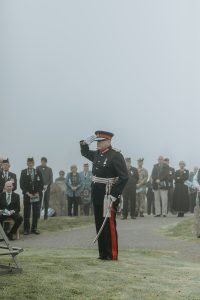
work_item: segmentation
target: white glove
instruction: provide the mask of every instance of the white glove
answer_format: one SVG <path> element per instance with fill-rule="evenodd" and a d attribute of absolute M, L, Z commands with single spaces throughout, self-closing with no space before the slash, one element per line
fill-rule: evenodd
<path fill-rule="evenodd" d="M 43 188 L 44 193 L 47 189 L 48 185 L 44 185 Z"/>
<path fill-rule="evenodd" d="M 96 137 L 96 135 L 92 135 L 88 137 L 84 140 L 85 143 L 89 145 L 93 142 L 95 141 Z"/>
<path fill-rule="evenodd" d="M 111 195 L 110 196 L 110 200 L 112 203 L 116 201 L 117 199 L 117 198 Z"/>

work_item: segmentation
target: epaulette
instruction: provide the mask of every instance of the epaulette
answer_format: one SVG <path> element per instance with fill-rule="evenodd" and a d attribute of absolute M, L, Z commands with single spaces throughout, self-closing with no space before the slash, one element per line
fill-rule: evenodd
<path fill-rule="evenodd" d="M 121 152 L 121 150 L 120 149 L 112 148 L 113 150 L 117 152 Z"/>

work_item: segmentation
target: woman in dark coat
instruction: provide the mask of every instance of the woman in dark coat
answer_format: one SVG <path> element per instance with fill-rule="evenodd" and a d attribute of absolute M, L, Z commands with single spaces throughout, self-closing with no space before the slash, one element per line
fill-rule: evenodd
<path fill-rule="evenodd" d="M 173 198 L 173 207 L 174 211 L 178 212 L 178 217 L 184 217 L 184 213 L 188 212 L 189 210 L 189 199 L 188 186 L 184 184 L 187 179 L 188 181 L 189 176 L 189 172 L 186 168 L 185 170 L 185 163 L 184 161 L 180 161 L 179 163 L 180 169 L 175 172 L 175 188 Z"/>

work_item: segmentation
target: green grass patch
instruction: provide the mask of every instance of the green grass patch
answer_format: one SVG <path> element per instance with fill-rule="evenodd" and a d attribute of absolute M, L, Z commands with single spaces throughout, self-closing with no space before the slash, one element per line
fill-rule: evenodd
<path fill-rule="evenodd" d="M 48 220 L 41 219 L 39 222 L 39 230 L 41 230 L 43 232 L 53 232 L 66 230 L 70 230 L 74 228 L 79 228 L 88 226 L 92 224 L 94 224 L 94 217 L 92 216 L 80 216 L 78 217 L 53 217 L 46 219 Z M 23 229 L 22 226 L 20 230 L 22 233 Z"/>
<path fill-rule="evenodd" d="M 135 250 L 121 251 L 119 261 L 101 261 L 96 259 L 97 251 L 92 249 L 78 249 L 44 250 L 39 249 L 35 251 L 31 250 L 25 252 L 18 257 L 23 267 L 23 274 L 5 275 L 0 277 L 0 295 L 2 300 L 14 299 L 25 300 L 29 299 L 34 300 L 55 300 L 59 299 L 94 300 L 153 300 L 158 299 L 169 300 L 200 300 L 200 288 L 199 281 L 200 265 L 193 263 L 188 263 L 178 260 L 173 252 L 145 250 Z M 8 261 L 4 257 L 3 262 Z"/>
<path fill-rule="evenodd" d="M 161 228 L 160 231 L 161 232 L 166 235 L 171 237 L 178 238 L 186 240 L 194 240 L 198 241 L 198 240 L 193 232 L 194 221 L 194 217 L 190 217 L 192 218 L 188 218 L 174 224 L 166 226 Z"/>

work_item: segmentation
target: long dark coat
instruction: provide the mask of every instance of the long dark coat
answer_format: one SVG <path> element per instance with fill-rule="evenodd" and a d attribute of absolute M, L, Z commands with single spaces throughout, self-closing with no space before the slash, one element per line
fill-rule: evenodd
<path fill-rule="evenodd" d="M 189 177 L 189 171 L 185 169 L 182 173 L 179 169 L 175 173 L 175 188 L 173 196 L 173 210 L 179 212 L 188 212 L 189 210 L 189 200 L 188 185 L 187 187 L 184 183 Z"/>

